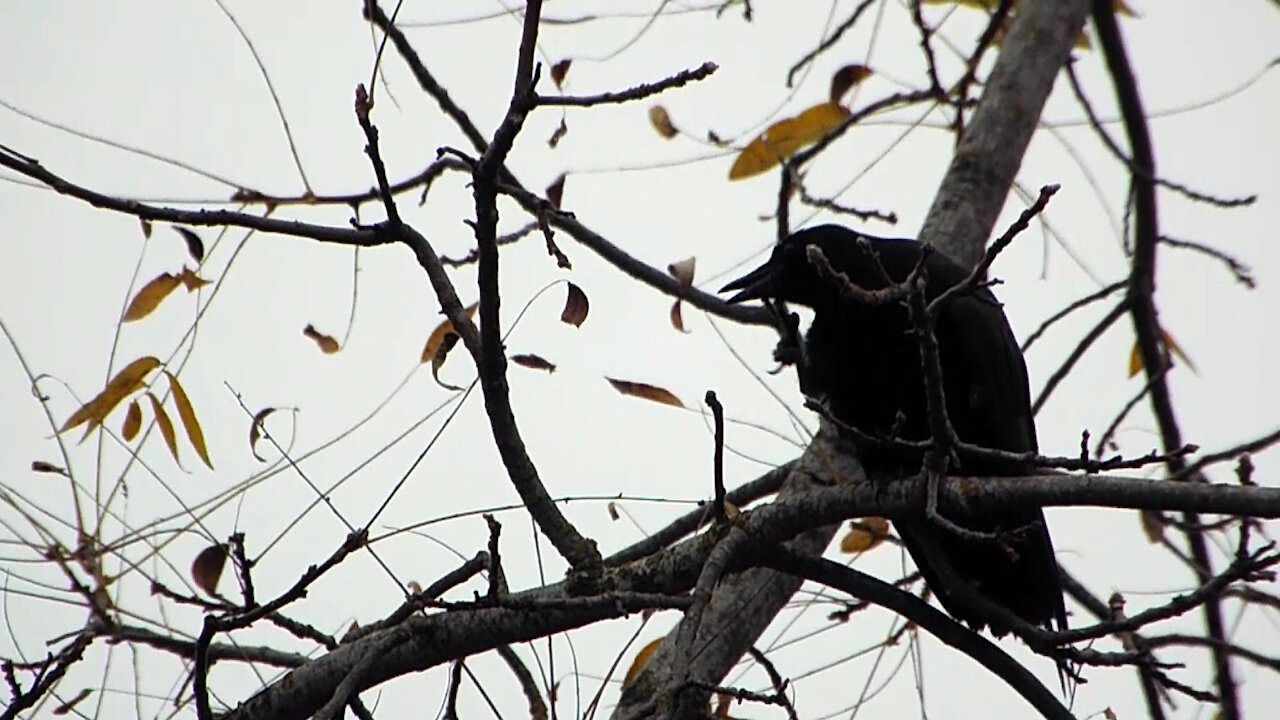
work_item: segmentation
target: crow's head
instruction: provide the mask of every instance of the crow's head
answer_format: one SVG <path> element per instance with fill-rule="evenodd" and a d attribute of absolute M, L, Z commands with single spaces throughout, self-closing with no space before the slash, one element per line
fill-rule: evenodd
<path fill-rule="evenodd" d="M 733 303 L 754 299 L 777 299 L 810 307 L 817 307 L 827 301 L 835 301 L 839 294 L 836 284 L 822 277 L 810 258 L 809 247 L 817 247 L 834 270 L 845 274 L 852 282 L 870 291 L 886 286 L 884 271 L 900 281 L 897 271 L 902 266 L 908 273 L 920 252 L 915 242 L 870 237 L 837 225 L 820 225 L 793 233 L 776 246 L 769 260 L 761 266 L 724 286 L 720 291 L 739 290 L 727 301 Z"/>

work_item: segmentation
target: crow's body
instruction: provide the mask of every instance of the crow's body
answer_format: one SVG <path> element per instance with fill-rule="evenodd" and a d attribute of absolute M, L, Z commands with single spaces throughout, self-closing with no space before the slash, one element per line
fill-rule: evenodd
<path fill-rule="evenodd" d="M 731 301 L 770 297 L 813 308 L 814 319 L 803 344 L 799 369 L 802 392 L 824 403 L 836 419 L 868 435 L 926 441 L 930 434 L 919 343 L 904 301 L 873 305 L 841 295 L 835 284 L 822 279 L 807 258 L 806 247 L 817 245 L 833 267 L 865 290 L 887 287 L 881 267 L 897 283 L 905 279 L 921 258 L 921 246 L 914 241 L 873 238 L 830 224 L 796 232 L 779 245 L 768 263 L 725 288 L 742 290 Z M 1067 627 L 1054 550 L 1042 513 L 1037 509 L 978 514 L 943 505 L 939 511 L 957 524 L 978 531 L 1002 533 L 1003 544 L 962 539 L 931 520 L 918 517 L 895 519 L 899 533 L 931 588 L 952 615 L 981 629 L 982 621 L 965 610 L 939 579 L 937 561 L 944 561 L 979 592 L 1033 625 Z M 1024 359 L 999 303 L 984 287 L 949 301 L 936 317 L 935 331 L 949 419 L 958 437 L 969 444 L 1015 452 L 1037 451 Z M 856 441 L 864 468 L 872 481 L 917 472 L 921 466 L 921 453 Z M 926 298 L 931 300 L 969 275 L 963 267 L 936 251 L 925 259 Z M 965 458 L 952 474 L 975 476 L 1017 475 L 1022 468 Z M 941 560 L 921 550 L 925 540 L 943 549 Z M 997 624 L 990 629 L 998 637 L 1009 630 Z"/>

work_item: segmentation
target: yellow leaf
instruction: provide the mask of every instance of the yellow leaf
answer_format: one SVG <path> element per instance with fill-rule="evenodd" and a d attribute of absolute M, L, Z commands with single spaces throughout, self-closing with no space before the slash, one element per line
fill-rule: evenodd
<path fill-rule="evenodd" d="M 181 463 L 179 458 L 174 425 L 158 399 L 152 392 L 145 393 L 149 399 L 163 438 L 177 464 L 181 467 Z"/>
<path fill-rule="evenodd" d="M 662 137 L 666 139 L 671 139 L 678 135 L 678 131 L 672 122 L 668 113 L 662 105 L 654 105 L 649 108 L 648 115 L 651 124 L 655 130 Z"/>
<path fill-rule="evenodd" d="M 131 442 L 137 435 L 141 428 L 142 415 L 140 406 L 136 398 L 129 404 L 122 429 L 122 437 L 127 442 Z"/>
<path fill-rule="evenodd" d="M 131 322 L 144 318 L 156 309 L 159 305 L 181 282 L 179 277 L 168 273 L 162 273 L 150 281 L 137 292 L 130 302 L 122 318 L 124 322 Z"/>
<path fill-rule="evenodd" d="M 340 350 L 340 346 L 337 340 L 331 336 L 320 332 L 312 324 L 308 324 L 304 327 L 303 334 L 304 336 L 314 341 L 322 352 L 326 354 L 332 354 L 336 353 Z"/>
<path fill-rule="evenodd" d="M 1161 329 L 1161 335 L 1164 346 L 1171 354 L 1186 364 L 1193 373 L 1197 373 L 1195 365 L 1168 331 Z M 1128 377 L 1132 378 L 1143 370 L 1143 359 L 1140 347 L 1136 339 L 1130 353 L 1128 367 Z"/>
<path fill-rule="evenodd" d="M 438 350 L 448 334 L 456 334 L 450 320 L 446 318 L 431 332 L 420 357 L 420 363 L 432 362 Z M 466 307 L 465 312 L 469 318 L 473 318 L 478 307 L 478 301 Z"/>
<path fill-rule="evenodd" d="M 177 277 L 181 284 L 190 292 L 192 292 L 211 283 L 210 281 L 200 277 L 188 267 L 184 266 L 182 270 Z"/>
<path fill-rule="evenodd" d="M 803 147 L 818 141 L 829 132 L 840 125 L 850 114 L 847 108 L 832 102 L 825 102 L 807 109 L 793 118 L 786 118 L 775 123 L 747 145 L 739 154 L 729 172 L 729 180 L 735 180 L 753 176 L 765 172 L 790 157 Z"/>
<path fill-rule="evenodd" d="M 176 377 L 166 370 L 164 374 L 168 377 L 171 389 L 180 419 L 183 424 L 190 442 L 203 462 L 211 469 L 213 469 L 209 456 L 203 433 L 189 399 Z"/>
<path fill-rule="evenodd" d="M 666 389 L 645 383 L 622 380 L 607 377 L 605 378 L 619 393 L 677 407 L 684 407 L 683 403 L 672 393 Z"/>
<path fill-rule="evenodd" d="M 105 389 L 74 412 L 60 428 L 59 434 L 86 422 L 90 423 L 89 429 L 102 424 L 109 413 L 126 397 L 142 387 L 145 376 L 161 364 L 155 356 L 144 356 L 132 362 L 120 371 L 110 380 Z"/>
<path fill-rule="evenodd" d="M 850 529 L 842 538 L 840 544 L 841 552 L 847 554 L 857 554 L 871 549 L 877 546 L 887 537 L 889 530 L 889 522 L 883 517 L 868 517 L 859 521 L 855 521 L 850 524 Z"/>
<path fill-rule="evenodd" d="M 639 650 L 625 674 L 622 683 L 624 688 L 634 680 L 640 673 L 656 651 L 664 638 L 659 637 L 651 641 Z"/>

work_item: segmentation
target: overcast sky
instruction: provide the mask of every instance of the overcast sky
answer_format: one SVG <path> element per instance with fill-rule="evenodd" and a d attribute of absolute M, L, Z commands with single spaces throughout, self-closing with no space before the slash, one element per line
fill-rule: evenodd
<path fill-rule="evenodd" d="M 162 226 L 145 242 L 136 219 L 94 209 L 1 172 L 0 177 L 0 316 L 61 422 L 113 372 L 142 354 L 180 363 L 197 306 L 207 308 L 181 376 L 203 425 L 216 471 L 204 468 L 184 443 L 180 470 L 157 437 L 149 438 L 103 531 L 104 543 L 165 517 L 146 542 L 163 545 L 161 560 L 135 542 L 128 556 L 165 584 L 190 591 L 186 568 L 199 549 L 239 528 L 256 556 L 259 598 L 275 596 L 342 542 L 347 528 L 307 484 L 327 489 L 338 514 L 354 526 L 369 520 L 460 401 L 461 408 L 375 524 L 375 532 L 517 500 L 496 457 L 480 399 L 440 389 L 417 358 L 439 315 L 436 299 L 410 252 L 394 245 L 361 252 L 352 331 L 353 251 L 306 240 L 199 228 L 209 253 L 200 275 L 217 283 L 198 297 L 179 290 L 148 319 L 124 326 L 109 368 L 118 319 L 133 287 L 190 262 L 180 237 Z M 237 184 L 280 195 L 325 195 L 362 191 L 374 183 L 351 107 L 357 83 L 368 83 L 376 44 L 355 3 L 224 3 L 258 56 L 216 2 L 56 3 L 7 3 L 0 14 L 0 142 L 69 179 L 101 191 L 167 203 L 226 200 Z M 788 90 L 785 71 L 851 11 L 848 3 L 755 3 L 755 23 L 745 25 L 738 9 L 664 16 L 646 30 L 651 3 L 619 3 L 635 16 L 544 28 L 539 49 L 545 63 L 573 57 L 565 91 L 582 94 L 621 89 L 712 60 L 721 68 L 711 79 L 638 104 L 533 113 L 509 160 L 518 177 L 535 190 L 567 171 L 563 207 L 635 256 L 658 266 L 693 255 L 704 287 L 762 256 L 772 241 L 776 175 L 728 183 L 733 151 L 703 143 L 708 129 L 741 145 L 770 122 L 824 100 L 832 71 L 854 61 L 877 71 L 850 100 L 854 107 L 925 80 L 918 37 L 901 2 L 879 4 Z M 642 536 L 711 492 L 711 438 L 699 409 L 704 391 L 715 389 L 736 424 L 729 427 L 728 477 L 737 485 L 798 454 L 815 420 L 801 405 L 793 371 L 767 376 L 774 335 L 685 310 L 686 335 L 669 326 L 670 299 L 635 283 L 562 234 L 573 272 L 558 270 L 536 234 L 502 252 L 503 316 L 511 352 L 536 353 L 559 365 L 555 374 L 511 367 L 512 401 L 531 455 L 554 496 L 628 495 L 615 522 L 602 501 L 571 502 L 565 512 L 607 552 Z M 1250 267 L 1259 287 L 1248 291 L 1218 262 L 1184 250 L 1161 249 L 1158 298 L 1161 321 L 1196 365 L 1175 367 L 1169 379 L 1186 440 L 1213 451 L 1280 426 L 1280 388 L 1275 381 L 1280 153 L 1274 135 L 1280 86 L 1265 70 L 1280 46 L 1280 14 L 1266 1 L 1217 3 L 1133 3 L 1142 16 L 1121 21 L 1148 107 L 1160 175 L 1216 196 L 1259 195 L 1252 208 L 1219 210 L 1161 191 L 1161 232 L 1229 252 Z M 997 291 L 1020 338 L 1073 299 L 1123 277 L 1123 168 L 1097 143 L 1063 80 L 1054 93 L 1018 179 L 1031 193 L 1047 182 L 1063 185 L 1040 226 L 1025 234 L 996 263 Z M 864 709 L 887 718 L 917 712 L 919 685 L 933 717 L 1025 717 L 1029 709 L 1001 683 L 928 638 L 915 673 L 905 644 L 850 658 L 883 638 L 897 619 L 877 610 L 831 626 L 821 605 L 787 612 L 759 643 L 794 685 L 802 717 L 848 716 L 864 685 L 877 694 Z M 912 236 L 920 226 L 953 147 L 944 116 L 915 108 L 875 118 L 844 137 L 809 172 L 810 189 L 849 204 L 897 212 L 898 225 L 851 223 L 869 233 Z M 502 9 L 498 3 L 406 3 L 401 19 L 437 23 L 408 31 L 424 60 L 485 133 L 495 128 L 509 96 L 520 22 L 510 17 L 445 25 Z M 1047 512 L 1062 563 L 1102 596 L 1122 591 L 1134 612 L 1192 587 L 1192 575 L 1160 547 L 1147 544 L 1133 512 L 1055 509 Z M 14 349 L 0 348 L 0 484 L 70 547 L 75 533 L 56 521 L 73 517 L 67 483 L 30 472 L 32 460 L 62 461 Z M 47 640 L 83 624 L 64 579 L 20 546 L 41 537 L 14 509 L 2 509 L 7 632 L 0 634 L 0 656 L 43 657 Z M 1122 320 L 1101 339 L 1037 417 L 1045 454 L 1076 454 L 1084 429 L 1097 438 L 1143 381 L 1125 378 L 1133 330 Z M 373 115 L 393 180 L 421 171 L 441 146 L 469 147 L 388 49 Z M 163 715 L 184 674 L 167 656 L 99 647 L 63 686 L 66 695 L 105 683 L 102 716 Z M 333 634 L 386 615 L 401 598 L 397 583 L 365 552 L 328 575 L 289 613 Z M 485 523 L 473 515 L 376 543 L 376 552 L 400 580 L 428 583 L 484 547 Z M 642 620 L 637 617 L 575 632 L 554 642 L 561 713 L 575 715 Z M 435 184 L 424 207 L 411 192 L 400 199 L 401 213 L 445 255 L 468 252 L 473 204 L 464 177 L 452 173 Z M 1081 718 L 1112 706 L 1121 719 L 1144 713 L 1132 670 L 1091 669 L 1075 704 Z M 110 493 L 129 457 L 116 441 L 73 443 L 71 465 L 89 503 Z M 1103 303 L 1057 326 L 1027 354 L 1034 394 L 1108 306 Z M 149 581 L 134 572 L 121 582 L 117 604 L 185 634 L 199 633 L 199 614 L 148 598 Z M 365 696 L 385 714 L 421 713 L 443 695 L 443 667 Z M 528 516 L 505 512 L 504 552 L 513 589 L 540 583 Z M 341 435 L 341 440 L 291 471 L 264 445 L 265 466 L 249 454 L 249 412 L 283 406 L 267 427 L 299 456 Z M 1114 120 L 1112 93 L 1097 52 L 1077 52 L 1078 69 L 1099 114 Z M 489 657 L 473 665 L 508 718 L 525 712 L 510 675 Z M 977 12 L 926 8 L 945 39 L 967 50 L 982 26 Z M 236 703 L 268 678 L 225 663 L 212 673 L 218 702 Z M 666 386 L 694 412 L 618 396 L 604 375 Z M 1253 610 L 1228 620 L 1251 645 L 1268 651 L 1280 643 L 1275 617 Z M 1160 443 L 1146 405 L 1139 406 L 1117 436 L 1125 453 L 1143 453 Z M 1280 703 L 1276 678 L 1241 663 L 1242 693 L 1252 712 Z M 581 329 L 558 322 L 565 288 L 540 289 L 565 277 L 582 287 L 592 304 Z M 894 580 L 904 560 L 887 546 L 857 561 L 859 567 Z M 277 215 L 345 226 L 352 211 L 340 207 L 282 209 Z M 648 125 L 647 108 L 656 101 L 687 134 L 665 141 Z M 1207 686 L 1204 657 L 1180 651 L 1178 679 Z M 341 353 L 325 356 L 300 332 L 308 323 L 344 342 Z M 442 380 L 465 387 L 475 373 L 460 350 L 442 370 Z M 597 4 L 550 2 L 545 15 L 564 19 L 598 11 Z M 1047 682 L 1055 683 L 1052 663 L 1003 642 Z M 306 647 L 280 633 L 252 631 L 237 641 Z M 295 144 L 301 173 L 256 60 L 266 69 Z M 239 502 L 207 503 L 272 468 Z M 656 638 L 677 620 L 673 613 L 653 618 L 638 642 Z M 1273 485 L 1278 455 L 1259 456 L 1257 481 Z M 472 270 L 453 274 L 464 303 L 476 299 Z M 462 696 L 466 716 L 488 713 L 474 689 Z M 503 205 L 502 231 L 528 222 L 514 206 Z M 547 579 L 559 579 L 564 566 L 543 546 Z M 832 219 L 793 205 L 794 225 Z M 1213 714 L 1182 698 L 1175 717 Z M 371 421 L 345 434 L 414 373 Z M 1013 197 L 997 227 L 1001 230 L 1026 204 Z M 564 117 L 569 132 L 554 150 L 546 142 Z M 938 46 L 945 73 L 956 73 L 955 54 Z M 442 406 L 398 445 L 392 439 Z M 1199 630 L 1199 614 L 1169 629 Z M 773 716 L 755 706 L 734 715 Z"/>

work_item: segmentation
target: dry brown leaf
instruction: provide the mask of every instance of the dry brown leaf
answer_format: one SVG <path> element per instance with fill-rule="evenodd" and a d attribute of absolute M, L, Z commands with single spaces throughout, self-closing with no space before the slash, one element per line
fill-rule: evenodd
<path fill-rule="evenodd" d="M 620 393 L 659 403 L 684 408 L 683 403 L 670 391 L 660 387 L 644 383 L 623 380 L 605 377 L 605 379 Z"/>
<path fill-rule="evenodd" d="M 45 461 L 36 460 L 31 463 L 31 470 L 34 472 L 60 474 L 58 475 L 68 476 L 67 471 L 61 467 Z"/>
<path fill-rule="evenodd" d="M 89 422 L 88 431 L 104 422 L 107 415 L 126 397 L 142 387 L 146 376 L 160 364 L 159 359 L 152 356 L 145 356 L 135 360 L 121 370 L 110 380 L 105 389 L 74 412 L 60 428 L 59 433 L 64 432 L 83 423 Z"/>
<path fill-rule="evenodd" d="M 144 318 L 156 309 L 161 302 L 181 284 L 179 277 L 166 272 L 157 276 L 144 285 L 131 300 L 122 318 L 124 322 L 131 322 Z"/>
<path fill-rule="evenodd" d="M 122 428 L 122 438 L 127 442 L 131 442 L 137 435 L 141 429 L 142 419 L 142 414 L 140 406 L 136 398 L 130 402 L 128 407 Z"/>
<path fill-rule="evenodd" d="M 730 520 L 734 520 L 741 515 L 741 510 L 733 503 L 726 499 L 723 502 L 723 507 L 725 511 L 725 517 Z"/>
<path fill-rule="evenodd" d="M 568 129 L 567 125 L 566 118 L 562 116 L 560 123 L 548 140 L 548 145 L 551 149 L 555 149 L 567 133 Z"/>
<path fill-rule="evenodd" d="M 142 232 L 144 236 L 144 239 L 150 239 L 152 232 L 152 223 L 148 220 L 144 218 L 139 218 Z"/>
<path fill-rule="evenodd" d="M 1103 714 L 1105 720 L 1118 720 L 1116 713 L 1109 707 L 1103 709 Z"/>
<path fill-rule="evenodd" d="M 726 147 L 729 145 L 729 141 L 722 138 L 715 132 L 712 130 L 708 129 L 707 134 L 707 141 L 718 147 Z"/>
<path fill-rule="evenodd" d="M 256 450 L 256 444 L 261 437 L 265 430 L 264 422 L 267 417 L 277 409 L 272 407 L 267 407 L 257 412 L 253 417 L 249 434 L 249 441 L 251 448 L 251 452 L 254 458 L 261 462 L 266 462 L 265 458 L 261 457 Z"/>
<path fill-rule="evenodd" d="M 550 73 L 552 79 L 558 88 L 562 88 L 563 84 L 572 62 L 572 58 L 565 58 L 555 63 L 552 67 Z"/>
<path fill-rule="evenodd" d="M 664 638 L 660 637 L 651 641 L 639 650 L 626 672 L 622 681 L 622 688 L 627 687 L 640 673 L 656 651 Z"/>
<path fill-rule="evenodd" d="M 205 256 L 205 251 L 203 242 L 199 236 L 192 230 L 179 226 L 175 226 L 174 229 L 183 239 L 187 247 L 189 255 L 198 263 L 202 262 Z"/>
<path fill-rule="evenodd" d="M 667 267 L 668 272 L 679 282 L 682 287 L 687 288 L 691 287 L 694 279 L 696 264 L 696 257 L 690 257 L 676 262 L 670 263 Z"/>
<path fill-rule="evenodd" d="M 189 398 L 176 377 L 172 373 L 165 371 L 179 416 L 190 442 L 200 458 L 209 468 L 213 469 L 201 427 Z"/>
<path fill-rule="evenodd" d="M 216 597 L 218 584 L 228 556 L 228 548 L 226 544 L 219 543 L 206 548 L 199 553 L 194 560 L 191 567 L 191 575 L 195 584 L 208 595 Z"/>
<path fill-rule="evenodd" d="M 580 327 L 587 317 L 589 310 L 589 302 L 584 292 L 575 284 L 567 281 L 567 295 L 564 307 L 560 318 L 562 322 Z"/>
<path fill-rule="evenodd" d="M 439 376 L 439 372 L 452 348 L 457 344 L 459 337 L 456 333 L 448 332 L 437 347 L 436 352 L 432 359 L 432 375 L 438 385 L 445 389 L 452 391 L 458 391 L 464 388 L 446 383 L 440 380 Z"/>
<path fill-rule="evenodd" d="M 190 292 L 194 291 L 210 284 L 210 281 L 200 277 L 188 267 L 184 266 L 182 270 L 177 277 L 181 284 Z"/>
<path fill-rule="evenodd" d="M 510 356 L 510 361 L 516 364 L 527 368 L 539 370 L 544 370 L 550 373 L 554 373 L 556 369 L 556 365 L 538 355 L 534 354 L 523 353 Z"/>
<path fill-rule="evenodd" d="M 620 519 L 620 515 L 616 504 L 614 501 L 610 501 L 607 505 L 607 510 L 611 520 L 616 522 Z"/>
<path fill-rule="evenodd" d="M 816 142 L 843 122 L 850 114 L 848 109 L 836 103 L 825 102 L 807 109 L 795 117 L 783 119 L 771 125 L 759 136 L 751 141 L 739 154 L 729 171 L 729 180 L 735 180 L 750 177 L 765 172 L 791 156 L 806 145 Z"/>
<path fill-rule="evenodd" d="M 874 548 L 884 541 L 888 534 L 890 526 L 887 519 L 880 517 L 869 517 L 850 523 L 850 529 L 842 538 L 840 544 L 841 552 L 847 554 L 858 554 Z"/>
<path fill-rule="evenodd" d="M 450 319 L 445 318 L 432 332 L 429 336 L 420 357 L 420 362 L 425 363 L 433 361 L 439 348 L 447 335 L 455 332 Z M 466 307 L 465 312 L 469 318 L 473 318 L 478 307 L 478 301 Z"/>
<path fill-rule="evenodd" d="M 158 399 L 152 392 L 145 393 L 150 401 L 162 436 L 176 463 L 181 467 L 181 463 L 178 452 L 174 425 Z"/>
<path fill-rule="evenodd" d="M 684 326 L 682 314 L 682 303 L 680 299 L 676 299 L 669 312 L 671 325 L 678 331 L 686 334 L 689 332 Z"/>
<path fill-rule="evenodd" d="M 326 354 L 334 354 L 340 351 L 340 347 L 338 342 L 334 337 L 320 332 L 312 324 L 308 324 L 304 327 L 303 334 L 304 336 L 314 341 L 320 350 Z"/>
<path fill-rule="evenodd" d="M 676 137 L 679 132 L 672 122 L 668 113 L 664 107 L 660 105 L 654 105 L 649 108 L 648 113 L 649 120 L 652 126 L 659 135 L 667 140 Z"/>
<path fill-rule="evenodd" d="M 1159 511 L 1151 510 L 1143 510 L 1139 511 L 1141 526 L 1144 534 L 1151 544 L 1158 544 L 1164 539 L 1164 532 L 1167 521 L 1163 514 Z"/>
<path fill-rule="evenodd" d="M 553 207 L 560 209 L 563 196 L 566 174 L 562 172 L 545 190 L 546 197 Z"/>
<path fill-rule="evenodd" d="M 862 82 L 872 75 L 873 71 L 867 66 L 859 64 L 850 64 L 842 67 L 833 74 L 830 87 L 829 99 L 831 103 L 839 103 L 849 89 Z"/>

